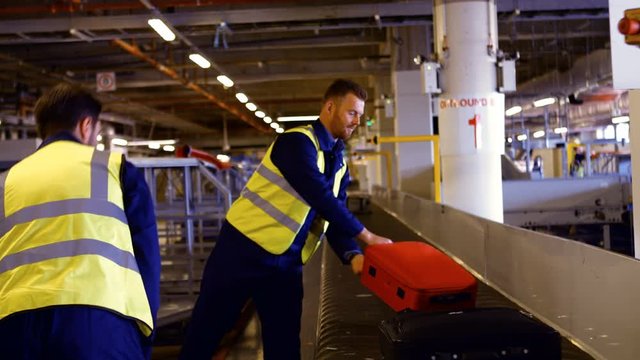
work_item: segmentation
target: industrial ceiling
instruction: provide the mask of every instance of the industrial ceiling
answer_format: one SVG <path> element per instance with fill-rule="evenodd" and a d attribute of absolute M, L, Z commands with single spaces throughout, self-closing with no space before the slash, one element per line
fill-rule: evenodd
<path fill-rule="evenodd" d="M 235 94 L 241 91 L 269 117 L 318 114 L 323 90 L 337 77 L 350 78 L 368 87 L 372 93 L 374 84 L 391 80 L 394 48 L 405 45 L 398 29 L 409 26 L 422 27 L 431 34 L 432 1 L 400 1 L 348 0 L 337 1 L 195 0 L 59 0 L 55 1 L 5 0 L 0 8 L 0 125 L 31 132 L 29 114 L 36 98 L 47 88 L 60 81 L 76 82 L 95 92 L 97 73 L 115 73 L 116 90 L 97 93 L 105 105 L 105 119 L 112 123 L 117 132 L 132 138 L 147 139 L 178 138 L 182 142 L 205 148 L 223 147 L 223 129 L 228 129 L 228 141 L 232 147 L 266 145 L 274 138 L 275 131 L 236 99 Z M 600 71 L 580 70 L 583 76 L 572 76 L 568 84 L 562 77 L 599 52 L 608 52 L 609 26 L 607 0 L 498 0 L 499 48 L 507 54 L 518 53 L 517 78 L 520 91 L 508 95 L 507 106 L 545 95 L 567 95 L 576 91 L 586 97 L 603 92 L 610 95 L 607 101 L 619 100 L 620 93 L 612 91 L 610 68 Z M 175 29 L 177 39 L 166 42 L 146 22 L 158 16 Z M 189 54 L 199 52 L 213 63 L 206 71 L 190 61 Z M 223 73 L 234 81 L 233 87 L 225 88 L 216 78 Z M 367 104 L 369 114 L 374 107 L 373 98 Z M 534 125 L 537 114 L 527 114 Z"/>

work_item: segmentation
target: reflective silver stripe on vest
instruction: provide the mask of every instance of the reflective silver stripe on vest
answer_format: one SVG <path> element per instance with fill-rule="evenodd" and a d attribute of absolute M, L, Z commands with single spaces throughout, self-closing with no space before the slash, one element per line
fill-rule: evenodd
<path fill-rule="evenodd" d="M 298 200 L 308 205 L 306 201 L 302 198 L 284 178 L 265 166 L 261 164 L 256 171 L 262 176 L 271 182 L 275 184 L 280 187 L 280 188 L 294 197 Z"/>
<path fill-rule="evenodd" d="M 82 255 L 97 255 L 110 260 L 120 266 L 134 271 L 139 273 L 136 261 L 133 255 L 108 243 L 92 239 L 79 239 L 49 244 L 29 249 L 6 256 L 0 261 L 0 274 L 18 267 L 52 259 Z"/>
<path fill-rule="evenodd" d="M 301 225 L 284 213 L 282 212 L 257 194 L 246 188 L 242 191 L 241 195 L 253 203 L 254 205 L 262 210 L 273 218 L 281 224 L 286 227 L 294 233 L 297 233 Z"/>
<path fill-rule="evenodd" d="M 30 222 L 42 218 L 56 217 L 64 215 L 86 213 L 111 217 L 116 218 L 127 225 L 126 215 L 123 210 L 116 205 L 110 202 L 102 200 L 84 199 L 68 199 L 36 205 L 24 208 L 3 219 L 0 217 L 0 238 L 4 236 L 11 228 L 19 224 Z"/>
<path fill-rule="evenodd" d="M 91 176 L 90 180 L 91 186 L 91 198 L 105 200 L 108 198 L 108 175 L 109 177 L 108 165 L 110 154 L 109 152 L 100 151 L 94 150 L 91 162 Z"/>
<path fill-rule="evenodd" d="M 0 222 L 4 219 L 5 215 L 4 208 L 5 188 L 6 177 L 7 177 L 9 171 L 8 170 L 0 174 Z"/>

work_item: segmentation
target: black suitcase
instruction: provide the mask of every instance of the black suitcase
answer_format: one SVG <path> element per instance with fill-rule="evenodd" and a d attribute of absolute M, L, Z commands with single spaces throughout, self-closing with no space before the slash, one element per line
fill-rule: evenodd
<path fill-rule="evenodd" d="M 379 327 L 382 352 L 385 360 L 407 360 L 411 359 L 442 360 L 474 360 L 505 359 L 550 360 L 561 359 L 561 339 L 557 331 L 533 318 L 530 314 L 509 308 L 478 308 L 469 310 L 441 313 L 404 312 L 397 315 L 391 320 L 382 322 Z"/>

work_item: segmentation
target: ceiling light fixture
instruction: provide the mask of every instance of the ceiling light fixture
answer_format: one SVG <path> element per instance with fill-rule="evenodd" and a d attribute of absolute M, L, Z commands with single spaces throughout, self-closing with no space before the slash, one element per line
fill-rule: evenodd
<path fill-rule="evenodd" d="M 224 87 L 228 88 L 233 86 L 234 84 L 234 83 L 230 78 L 225 75 L 220 75 L 216 77 L 218 78 L 217 79 Z"/>
<path fill-rule="evenodd" d="M 549 98 L 545 98 L 534 101 L 534 106 L 537 107 L 542 107 L 550 105 L 555 103 L 556 102 L 556 98 L 554 97 L 547 97 Z"/>
<path fill-rule="evenodd" d="M 111 144 L 113 145 L 122 146 L 126 146 L 128 145 L 128 141 L 124 139 L 118 138 L 114 138 L 111 140 Z"/>
<path fill-rule="evenodd" d="M 568 132 L 568 131 L 567 127 L 557 127 L 559 128 L 555 128 L 554 131 L 555 134 L 564 134 Z"/>
<path fill-rule="evenodd" d="M 283 133 L 284 131 L 284 129 L 282 128 L 277 128 L 276 131 L 278 133 Z"/>
<path fill-rule="evenodd" d="M 204 69 L 207 69 L 211 67 L 211 63 L 205 58 L 200 54 L 196 53 L 193 53 L 189 55 L 189 59 L 199 66 Z"/>
<path fill-rule="evenodd" d="M 261 118 L 263 118 L 267 115 L 262 111 L 256 111 L 255 114 L 256 117 Z"/>
<path fill-rule="evenodd" d="M 279 117 L 276 119 L 280 122 L 295 121 L 313 121 L 317 119 L 319 115 L 311 115 L 309 116 L 285 116 Z"/>
<path fill-rule="evenodd" d="M 534 138 L 540 138 L 544 136 L 545 135 L 545 131 L 544 130 L 540 130 L 533 133 L 533 135 Z"/>
<path fill-rule="evenodd" d="M 251 111 L 255 111 L 257 110 L 257 106 L 254 104 L 250 102 L 249 102 L 245 104 L 246 108 Z"/>
<path fill-rule="evenodd" d="M 166 145 L 173 145 L 177 143 L 177 140 L 173 139 L 170 139 L 166 140 L 148 140 L 132 141 L 128 141 L 128 146 L 148 146 L 149 144 Z"/>
<path fill-rule="evenodd" d="M 165 145 L 161 148 L 165 151 L 169 152 L 173 152 L 175 149 L 176 148 L 172 145 Z"/>
<path fill-rule="evenodd" d="M 268 116 L 265 116 L 263 119 L 264 122 L 268 124 L 272 122 L 272 118 Z"/>
<path fill-rule="evenodd" d="M 619 116 L 613 117 L 611 121 L 612 121 L 613 124 L 626 123 L 630 121 L 630 120 L 629 116 L 625 115 L 626 116 Z"/>
<path fill-rule="evenodd" d="M 153 19 L 149 19 L 148 21 L 148 25 L 152 27 L 165 41 L 171 41 L 175 40 L 176 36 L 173 32 L 161 19 L 155 18 Z"/>
<path fill-rule="evenodd" d="M 516 139 L 519 141 L 523 141 L 527 140 L 527 135 L 525 134 L 521 134 L 516 137 Z"/>
<path fill-rule="evenodd" d="M 275 122 L 273 122 L 269 125 L 274 129 L 275 129 L 279 128 L 279 124 Z"/>
<path fill-rule="evenodd" d="M 508 116 L 512 116 L 517 114 L 521 112 L 522 111 L 522 107 L 520 106 L 513 106 L 505 111 L 505 115 Z"/>
<path fill-rule="evenodd" d="M 239 101 L 244 104 L 244 103 L 248 102 L 248 98 L 244 93 L 238 92 L 240 93 L 236 93 L 236 95 L 235 95 L 238 100 Z"/>

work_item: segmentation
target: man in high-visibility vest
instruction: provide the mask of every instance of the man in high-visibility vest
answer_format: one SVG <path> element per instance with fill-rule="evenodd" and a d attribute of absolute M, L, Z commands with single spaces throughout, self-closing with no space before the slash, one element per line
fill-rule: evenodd
<path fill-rule="evenodd" d="M 186 360 L 210 359 L 225 333 L 231 329 L 248 298 L 252 298 L 256 306 L 261 324 L 265 360 L 295 360 L 300 358 L 300 333 L 303 291 L 302 284 L 302 266 L 317 249 L 325 235 L 333 250 L 345 264 L 350 264 L 354 273 L 358 274 L 362 271 L 363 257 L 354 237 L 368 244 L 384 244 L 392 241 L 368 231 L 346 208 L 346 190 L 349 176 L 343 156 L 344 143 L 360 123 L 367 95 L 366 91 L 356 83 L 346 80 L 336 80 L 326 91 L 319 119 L 311 125 L 291 129 L 278 137 L 268 150 L 262 162 L 228 212 L 218 241 L 205 267 L 200 294 L 192 315 L 191 322 L 180 358 Z"/>
<path fill-rule="evenodd" d="M 38 150 L 0 175 L 0 345 L 1 359 L 149 359 L 155 319 L 159 304 L 160 257 L 155 215 L 150 193 L 142 175 L 117 152 L 98 151 L 95 146 L 100 127 L 99 114 L 102 106 L 91 94 L 78 87 L 60 83 L 39 99 L 34 110 L 38 133 L 44 140 Z"/>

